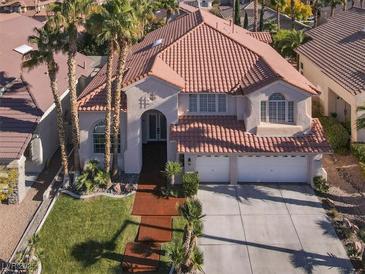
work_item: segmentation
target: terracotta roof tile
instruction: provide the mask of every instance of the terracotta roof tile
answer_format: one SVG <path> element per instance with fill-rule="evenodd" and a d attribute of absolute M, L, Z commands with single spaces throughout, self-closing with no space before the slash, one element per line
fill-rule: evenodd
<path fill-rule="evenodd" d="M 151 74 L 152 67 L 154 71 L 153 75 L 164 76 L 164 80 L 180 87 L 184 81 L 182 92 L 234 92 L 240 88 L 242 92 L 250 92 L 270 82 L 281 79 L 312 94 L 317 94 L 316 88 L 288 63 L 269 45 L 260 41 L 269 39 L 267 33 L 258 33 L 254 34 L 242 28 L 236 26 L 203 10 L 199 10 L 187 14 L 157 30 L 147 34 L 143 41 L 133 46 L 126 61 L 127 70 L 124 77 L 123 86 L 127 86 Z M 82 93 L 80 97 L 80 111 L 87 101 L 81 99 L 99 87 L 105 84 L 105 75 L 106 67 L 104 66 Z M 162 43 L 154 47 L 152 43 L 162 38 Z M 116 64 L 114 64 L 114 74 L 116 70 Z"/>
<path fill-rule="evenodd" d="M 297 137 L 259 137 L 244 130 L 246 129 L 243 121 L 239 121 L 236 116 L 182 116 L 176 125 L 171 126 L 170 136 L 171 140 L 177 141 L 177 149 L 179 153 L 330 153 L 331 149 L 326 140 L 323 129 L 318 119 L 313 119 L 311 133 Z"/>

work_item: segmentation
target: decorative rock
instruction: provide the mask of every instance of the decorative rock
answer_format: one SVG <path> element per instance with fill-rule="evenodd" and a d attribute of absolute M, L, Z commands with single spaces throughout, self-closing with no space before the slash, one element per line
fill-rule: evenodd
<path fill-rule="evenodd" d="M 333 202 L 329 199 L 327 198 L 323 200 L 323 203 L 327 205 L 329 206 L 327 207 L 334 208 L 336 207 L 334 203 L 335 202 Z"/>
<path fill-rule="evenodd" d="M 117 194 L 121 194 L 121 187 L 120 183 L 115 183 L 117 184 L 113 184 L 112 189 L 113 187 L 113 191 Z"/>

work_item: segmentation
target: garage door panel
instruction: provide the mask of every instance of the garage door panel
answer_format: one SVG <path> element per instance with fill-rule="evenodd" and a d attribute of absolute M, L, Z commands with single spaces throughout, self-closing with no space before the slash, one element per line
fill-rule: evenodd
<path fill-rule="evenodd" d="M 196 158 L 196 170 L 199 174 L 200 181 L 204 183 L 229 183 L 229 157 L 212 157 L 202 156 Z"/>
<path fill-rule="evenodd" d="M 238 182 L 281 182 L 290 183 L 307 182 L 307 157 L 238 157 Z"/>

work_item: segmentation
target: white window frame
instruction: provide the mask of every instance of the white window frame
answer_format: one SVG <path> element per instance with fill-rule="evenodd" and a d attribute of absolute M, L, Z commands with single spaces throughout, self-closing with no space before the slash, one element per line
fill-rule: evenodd
<path fill-rule="evenodd" d="M 271 101 L 276 103 L 276 119 L 272 121 L 270 121 L 270 100 L 269 98 L 274 94 L 277 94 L 275 93 L 274 93 L 269 96 L 268 100 L 266 100 L 260 101 L 260 122 L 276 124 L 295 124 L 295 113 L 296 105 L 294 101 L 290 101 L 286 99 L 284 95 L 280 93 L 277 93 L 278 94 L 279 94 L 285 98 L 285 100 L 277 100 Z M 279 102 L 284 102 L 285 104 L 285 121 L 279 121 L 278 118 L 278 114 Z M 289 122 L 289 103 L 293 103 L 293 120 Z M 266 113 L 265 111 L 266 116 L 263 120 L 261 108 L 262 106 L 262 102 L 265 102 L 266 106 Z"/>
<path fill-rule="evenodd" d="M 228 102 L 227 95 L 225 94 L 221 94 L 203 93 L 200 93 L 196 94 L 189 94 L 188 101 L 188 109 L 190 113 L 218 113 L 222 114 L 227 113 L 228 109 Z M 197 96 L 197 111 L 191 111 L 190 99 L 190 95 Z M 201 95 L 206 95 L 207 97 L 207 103 L 206 110 L 202 110 L 201 107 Z M 209 109 L 209 96 L 213 96 L 214 94 L 214 104 L 215 102 L 214 109 L 215 107 L 214 111 L 210 110 Z M 223 98 L 221 97 L 224 96 L 225 104 L 224 111 L 220 111 L 219 104 L 219 98 Z"/>

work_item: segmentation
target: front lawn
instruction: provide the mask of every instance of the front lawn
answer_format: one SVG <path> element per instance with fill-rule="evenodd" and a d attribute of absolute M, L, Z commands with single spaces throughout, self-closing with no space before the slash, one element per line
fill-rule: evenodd
<path fill-rule="evenodd" d="M 123 199 L 114 199 L 105 197 L 88 200 L 78 200 L 62 195 L 57 201 L 46 222 L 39 234 L 39 241 L 37 244 L 37 251 L 41 253 L 40 257 L 42 262 L 43 269 L 42 273 L 99 273 L 120 273 L 122 256 L 124 252 L 126 243 L 134 240 L 138 230 L 140 219 L 130 215 L 134 199 L 134 195 Z"/>

